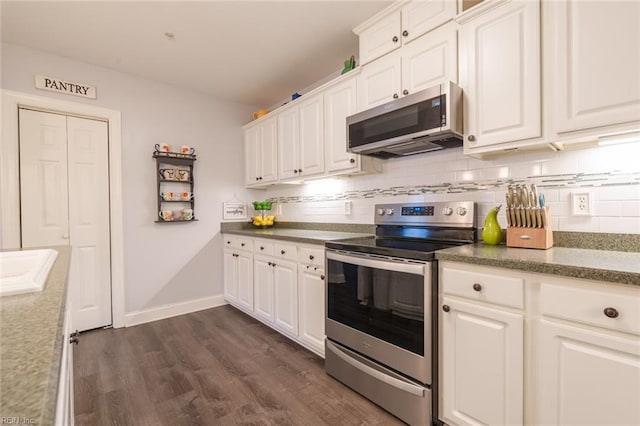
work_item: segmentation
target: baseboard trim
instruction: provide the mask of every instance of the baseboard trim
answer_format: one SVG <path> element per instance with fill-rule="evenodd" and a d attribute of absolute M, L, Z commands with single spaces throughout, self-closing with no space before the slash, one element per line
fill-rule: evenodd
<path fill-rule="evenodd" d="M 174 304 L 165 305 L 158 307 L 145 310 L 128 313 L 125 314 L 125 323 L 127 327 L 155 321 L 202 310 L 224 305 L 226 304 L 223 294 Z"/>

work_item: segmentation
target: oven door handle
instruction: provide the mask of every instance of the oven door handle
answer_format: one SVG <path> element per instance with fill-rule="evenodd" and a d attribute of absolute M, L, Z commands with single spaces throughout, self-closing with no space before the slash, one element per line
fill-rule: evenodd
<path fill-rule="evenodd" d="M 342 360 L 350 365 L 354 368 L 378 380 L 403 391 L 420 397 L 424 397 L 424 388 L 393 377 L 367 365 L 353 358 L 331 343 L 327 342 L 326 348 Z"/>
<path fill-rule="evenodd" d="M 391 259 L 387 260 L 380 260 L 367 257 L 363 257 L 355 255 L 347 255 L 331 251 L 326 251 L 326 258 L 332 260 L 375 269 L 386 270 L 398 272 L 402 272 L 417 275 L 425 276 L 425 264 L 416 264 L 399 262 L 395 262 Z"/>

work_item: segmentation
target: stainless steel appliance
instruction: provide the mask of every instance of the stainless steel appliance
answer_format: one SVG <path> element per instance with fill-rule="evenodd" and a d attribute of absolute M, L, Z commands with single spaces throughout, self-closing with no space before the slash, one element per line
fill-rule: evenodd
<path fill-rule="evenodd" d="M 348 151 L 380 158 L 389 158 L 421 153 L 462 146 L 463 130 L 462 113 L 462 90 L 454 82 L 447 82 L 398 99 L 351 116 L 347 117 Z"/>
<path fill-rule="evenodd" d="M 475 206 L 473 202 L 438 202 L 414 204 L 379 204 L 375 208 L 376 237 L 326 243 L 326 316 L 325 367 L 327 373 L 373 401 L 407 423 L 414 425 L 426 425 L 437 419 L 435 391 L 436 387 L 437 329 L 436 316 L 437 290 L 437 267 L 434 252 L 439 249 L 470 243 L 475 240 Z"/>

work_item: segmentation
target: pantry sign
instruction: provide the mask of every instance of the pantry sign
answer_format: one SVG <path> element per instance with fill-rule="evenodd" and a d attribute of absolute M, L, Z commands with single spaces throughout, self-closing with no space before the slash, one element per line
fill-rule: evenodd
<path fill-rule="evenodd" d="M 45 90 L 77 96 L 93 99 L 96 99 L 97 95 L 96 87 L 87 84 L 62 80 L 56 78 L 40 75 L 35 75 L 35 84 L 37 89 Z"/>

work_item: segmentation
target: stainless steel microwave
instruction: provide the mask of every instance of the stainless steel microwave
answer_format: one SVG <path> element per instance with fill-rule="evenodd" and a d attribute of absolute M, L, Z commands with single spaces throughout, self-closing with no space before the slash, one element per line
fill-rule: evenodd
<path fill-rule="evenodd" d="M 462 104 L 462 90 L 454 82 L 447 82 L 398 99 L 348 117 L 346 122 L 347 126 L 348 151 L 380 158 L 390 158 L 434 151 L 449 148 L 462 146 L 463 141 Z"/>

